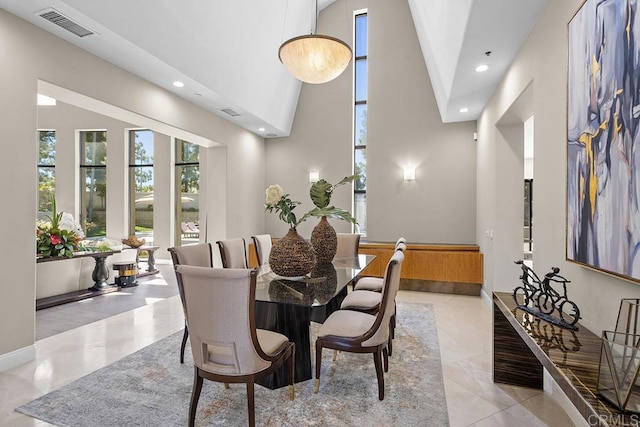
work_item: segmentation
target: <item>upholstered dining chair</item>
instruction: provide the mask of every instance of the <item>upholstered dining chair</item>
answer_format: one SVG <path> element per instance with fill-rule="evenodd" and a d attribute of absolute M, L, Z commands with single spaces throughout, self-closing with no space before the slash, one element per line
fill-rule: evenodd
<path fill-rule="evenodd" d="M 223 268 L 248 268 L 246 249 L 244 237 L 218 241 L 216 242 L 219 248 L 222 261 Z"/>
<path fill-rule="evenodd" d="M 263 234 L 261 235 L 255 235 L 251 237 L 255 248 L 257 262 L 259 267 L 261 267 L 269 262 L 269 255 L 271 251 L 272 243 L 272 238 L 270 234 Z"/>
<path fill-rule="evenodd" d="M 204 267 L 213 267 L 212 249 L 210 243 L 198 244 L 167 248 L 171 256 L 175 270 L 178 265 L 188 265 Z M 188 326 L 186 320 L 186 312 L 185 315 L 185 325 L 180 353 L 180 363 L 184 363 L 184 355 L 186 344 L 189 334 Z M 183 310 L 185 310 L 184 295 L 180 276 L 176 271 L 176 277 L 178 285 L 179 294 L 183 305 Z"/>
<path fill-rule="evenodd" d="M 396 251 L 387 265 L 385 273 L 380 307 L 376 315 L 348 310 L 339 310 L 331 314 L 321 326 L 315 343 L 316 355 L 314 394 L 319 391 L 322 356 L 322 348 L 358 353 L 372 353 L 374 360 L 378 384 L 378 400 L 384 400 L 384 376 L 382 362 L 384 356 L 385 369 L 387 369 L 387 347 L 389 340 L 390 318 L 393 309 L 396 293 L 399 287 L 400 269 L 405 256 L 402 251 Z"/>
<path fill-rule="evenodd" d="M 354 284 L 354 291 L 346 296 L 341 305 L 341 309 L 346 309 L 360 311 L 372 314 L 375 314 L 382 298 L 380 294 L 382 290 L 384 282 L 383 278 L 373 277 L 363 277 Z M 393 352 L 393 345 L 392 341 L 395 337 L 395 331 L 397 319 L 396 313 L 395 302 L 391 317 L 390 332 L 390 338 L 388 348 L 388 353 L 390 357 Z M 404 253 L 406 249 L 406 240 L 401 237 L 397 242 L 395 246 L 395 251 L 400 251 Z"/>
<path fill-rule="evenodd" d="M 368 290 L 370 291 L 381 292 L 383 283 L 382 278 L 374 277 L 363 277 L 358 280 L 354 286 L 353 290 Z M 406 251 L 406 240 L 404 237 L 400 237 L 395 244 L 394 251 L 399 250 Z"/>
<path fill-rule="evenodd" d="M 256 269 L 209 268 L 179 265 L 176 270 L 181 277 L 184 294 L 187 320 L 191 333 L 191 345 L 194 363 L 194 380 L 189 411 L 189 426 L 193 426 L 203 382 L 203 379 L 226 383 L 246 383 L 249 426 L 255 426 L 254 382 L 272 373 L 286 362 L 288 367 L 289 393 L 290 400 L 294 398 L 294 366 L 295 344 L 282 334 L 256 328 L 255 313 Z"/>
<path fill-rule="evenodd" d="M 336 253 L 333 259 L 350 258 L 357 258 L 358 254 L 360 238 L 360 234 L 344 233 L 337 233 L 337 246 Z"/>

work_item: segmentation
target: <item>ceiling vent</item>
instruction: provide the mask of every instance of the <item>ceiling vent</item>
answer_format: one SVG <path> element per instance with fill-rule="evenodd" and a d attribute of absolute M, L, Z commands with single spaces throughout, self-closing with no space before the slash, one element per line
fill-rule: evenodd
<path fill-rule="evenodd" d="M 273 138 L 273 137 L 277 137 L 278 135 L 274 133 L 270 133 L 266 134 L 266 137 Z"/>
<path fill-rule="evenodd" d="M 52 23 L 68 31 L 81 38 L 87 36 L 94 34 L 94 32 L 90 30 L 58 12 L 58 11 L 52 8 L 48 8 L 37 12 L 39 16 Z"/>
<path fill-rule="evenodd" d="M 241 114 L 237 112 L 230 108 L 223 108 L 225 109 L 221 109 L 221 111 L 233 117 L 236 117 L 241 115 Z"/>

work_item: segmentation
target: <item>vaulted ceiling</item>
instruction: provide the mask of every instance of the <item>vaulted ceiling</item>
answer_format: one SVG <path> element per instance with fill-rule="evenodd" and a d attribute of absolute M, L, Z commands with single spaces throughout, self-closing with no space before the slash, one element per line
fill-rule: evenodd
<path fill-rule="evenodd" d="M 171 0 L 19 0 L 0 0 L 0 7 L 52 33 L 251 131 L 266 137 L 287 136 L 290 131 L 302 83 L 289 75 L 277 58 L 278 46 L 290 37 L 308 33 L 312 25 L 315 2 L 294 0 L 187 0 L 179 2 Z M 477 118 L 541 12 L 547 0 L 386 0 L 391 1 L 408 1 L 442 119 L 446 122 L 472 120 Z M 80 37 L 40 17 L 41 12 L 50 7 L 96 34 Z M 318 0 L 320 10 L 334 2 L 344 0 Z M 490 68 L 481 74 L 474 70 L 479 64 L 487 64 Z M 177 80 L 184 82 L 184 88 L 174 87 L 172 83 Z M 221 110 L 232 110 L 240 115 L 232 116 Z"/>

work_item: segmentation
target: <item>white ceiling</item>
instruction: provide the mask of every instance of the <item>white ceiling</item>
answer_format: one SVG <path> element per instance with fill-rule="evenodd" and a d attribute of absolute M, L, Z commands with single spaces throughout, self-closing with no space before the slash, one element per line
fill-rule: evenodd
<path fill-rule="evenodd" d="M 94 54 L 201 106 L 253 132 L 268 137 L 289 135 L 302 84 L 289 75 L 277 58 L 278 47 L 285 39 L 308 33 L 313 25 L 314 3 L 296 0 L 187 0 L 179 2 L 172 0 L 0 0 L 0 7 Z M 473 120 L 477 118 L 541 12 L 546 0 L 408 0 L 442 118 L 444 122 Z M 80 38 L 39 17 L 37 12 L 50 7 L 88 28 L 97 34 Z M 481 63 L 489 64 L 489 71 L 477 74 L 473 69 Z M 230 108 L 242 115 L 232 118 L 220 110 Z M 184 81 L 185 87 L 180 89 L 171 85 L 174 80 Z M 336 0 L 319 0 L 319 10 Z M 470 109 L 466 114 L 458 111 L 463 107 Z"/>

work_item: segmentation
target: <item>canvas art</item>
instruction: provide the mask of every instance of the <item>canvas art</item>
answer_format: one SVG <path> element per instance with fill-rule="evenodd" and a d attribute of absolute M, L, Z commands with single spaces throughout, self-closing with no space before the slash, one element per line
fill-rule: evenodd
<path fill-rule="evenodd" d="M 639 124 L 640 110 L 640 24 L 637 0 L 586 0 L 569 24 L 568 42 L 567 187 L 567 259 L 591 267 L 640 282 L 640 164 Z"/>

